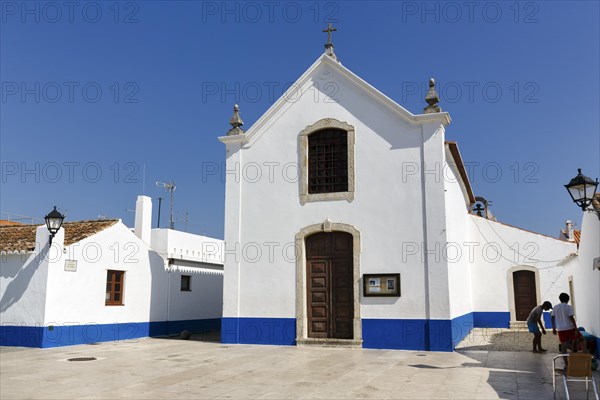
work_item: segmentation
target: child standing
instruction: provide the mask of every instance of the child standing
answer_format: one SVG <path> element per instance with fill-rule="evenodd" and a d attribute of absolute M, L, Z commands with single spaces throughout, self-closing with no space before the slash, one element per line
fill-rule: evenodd
<path fill-rule="evenodd" d="M 546 334 L 544 326 L 541 319 L 543 312 L 552 309 L 552 304 L 548 301 L 546 301 L 541 305 L 536 306 L 530 313 L 527 320 L 528 331 L 534 334 L 533 343 L 533 353 L 540 353 L 548 351 L 542 348 L 541 344 L 541 340 L 542 334 Z"/>

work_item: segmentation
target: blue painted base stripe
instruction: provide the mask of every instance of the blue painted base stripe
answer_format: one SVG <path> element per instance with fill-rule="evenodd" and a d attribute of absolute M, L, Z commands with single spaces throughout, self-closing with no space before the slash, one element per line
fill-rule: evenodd
<path fill-rule="evenodd" d="M 156 322 L 138 322 L 107 324 L 63 325 L 51 325 L 40 327 L 5 325 L 0 326 L 0 346 L 39 347 L 43 348 L 111 341 L 125 341 L 144 337 L 159 336 L 179 333 L 184 330 L 200 333 L 219 331 L 221 319 L 204 319 L 202 320 L 164 321 Z"/>
<path fill-rule="evenodd" d="M 397 319 L 362 319 L 363 348 L 384 349 L 423 350 L 426 348 L 426 344 L 430 339 L 426 335 L 426 320 L 418 319 L 403 320 Z"/>
<path fill-rule="evenodd" d="M 43 337 L 44 327 L 19 326 L 10 324 L 3 324 L 0 328 L 0 345 L 5 346 L 30 347 L 42 347 L 43 341 Z"/>
<path fill-rule="evenodd" d="M 363 347 L 367 348 L 438 351 L 451 352 L 454 348 L 473 328 L 472 313 L 450 320 L 399 319 L 362 319 L 363 335 Z"/>
<path fill-rule="evenodd" d="M 510 324 L 510 312 L 473 312 L 473 321 L 474 327 L 479 328 L 509 328 Z"/>
<path fill-rule="evenodd" d="M 222 343 L 256 344 L 273 345 L 295 345 L 296 331 L 296 318 L 240 318 L 222 317 L 221 334 Z"/>
<path fill-rule="evenodd" d="M 456 345 L 469 334 L 474 327 L 508 328 L 510 319 L 510 312 L 474 312 L 449 320 L 401 319 L 362 319 L 363 348 L 444 351 L 453 351 Z M 226 317 L 222 319 L 221 332 L 222 343 L 237 344 L 295 345 L 296 333 L 296 320 L 292 318 L 244 318 Z"/>
<path fill-rule="evenodd" d="M 474 313 L 468 313 L 464 315 L 453 319 L 452 320 L 451 328 L 452 330 L 452 350 L 471 332 L 474 327 Z"/>
<path fill-rule="evenodd" d="M 544 312 L 543 315 L 543 320 L 544 326 L 548 329 L 552 329 L 551 320 L 551 313 L 549 312 Z"/>

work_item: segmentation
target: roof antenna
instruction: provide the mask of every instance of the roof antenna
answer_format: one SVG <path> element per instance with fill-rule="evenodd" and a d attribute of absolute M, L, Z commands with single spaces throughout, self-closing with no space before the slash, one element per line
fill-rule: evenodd
<path fill-rule="evenodd" d="M 165 188 L 166 190 L 170 192 L 170 218 L 169 229 L 174 229 L 174 222 L 173 205 L 173 201 L 174 197 L 173 194 L 176 188 L 175 182 L 170 182 L 172 181 L 166 182 L 160 182 L 156 181 L 156 186 Z"/>

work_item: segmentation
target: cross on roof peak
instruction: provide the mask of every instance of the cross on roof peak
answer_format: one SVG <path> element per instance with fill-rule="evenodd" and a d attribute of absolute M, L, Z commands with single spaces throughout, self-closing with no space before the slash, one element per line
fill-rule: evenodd
<path fill-rule="evenodd" d="M 337 28 L 334 28 L 331 23 L 328 23 L 328 28 L 321 31 L 328 34 L 328 41 L 325 45 L 325 50 L 326 54 L 333 58 L 334 60 L 338 60 L 333 50 L 334 46 L 331 40 L 332 35 L 332 31 L 333 32 L 337 31 Z"/>
<path fill-rule="evenodd" d="M 321 31 L 323 32 L 326 33 L 324 32 L 328 33 L 328 40 L 327 44 L 332 44 L 331 40 L 332 36 L 332 32 L 338 31 L 337 30 L 337 28 L 332 27 L 332 23 L 328 23 L 328 28 Z"/>

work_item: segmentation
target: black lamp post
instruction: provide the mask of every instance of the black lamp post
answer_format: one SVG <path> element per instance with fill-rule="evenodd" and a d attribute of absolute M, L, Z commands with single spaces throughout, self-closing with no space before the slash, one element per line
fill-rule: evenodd
<path fill-rule="evenodd" d="M 49 213 L 45 216 L 45 220 L 47 228 L 51 234 L 49 242 L 51 246 L 52 240 L 55 235 L 60 229 L 64 220 L 65 216 L 60 213 L 54 205 L 54 210 Z"/>
<path fill-rule="evenodd" d="M 599 184 L 598 179 L 595 181 L 588 177 L 582 174 L 582 170 L 578 168 L 578 175 L 571 180 L 565 187 L 568 191 L 573 201 L 585 212 L 592 202 L 594 198 L 598 184 Z M 600 212 L 596 211 L 597 214 L 600 220 Z"/>

